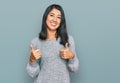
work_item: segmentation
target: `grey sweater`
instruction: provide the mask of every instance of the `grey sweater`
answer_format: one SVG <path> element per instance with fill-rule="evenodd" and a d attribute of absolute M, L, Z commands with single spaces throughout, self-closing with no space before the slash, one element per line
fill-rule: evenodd
<path fill-rule="evenodd" d="M 69 36 L 69 40 L 68 40 L 70 45 L 69 46 L 70 50 L 75 54 L 75 57 L 73 59 L 65 60 L 60 57 L 59 49 L 60 50 L 65 48 L 65 47 L 59 43 L 60 39 L 59 37 L 58 40 L 48 40 L 42 41 L 44 40 L 39 40 L 39 38 L 37 37 L 32 40 L 31 43 L 35 49 L 40 49 L 40 50 L 42 54 L 41 58 L 38 60 L 32 63 L 30 62 L 28 62 L 27 67 L 27 69 L 26 67 L 28 73 L 31 77 L 35 78 L 34 83 L 70 83 L 69 71 L 73 72 L 77 71 L 79 66 L 79 62 L 75 51 L 75 46 L 74 41 L 72 36 Z"/>

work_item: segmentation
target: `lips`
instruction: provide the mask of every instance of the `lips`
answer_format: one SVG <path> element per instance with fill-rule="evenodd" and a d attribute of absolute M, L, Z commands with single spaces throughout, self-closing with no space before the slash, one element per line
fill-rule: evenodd
<path fill-rule="evenodd" d="M 50 21 L 51 26 L 55 27 L 57 24 L 57 23 L 52 21 L 51 23 Z"/>

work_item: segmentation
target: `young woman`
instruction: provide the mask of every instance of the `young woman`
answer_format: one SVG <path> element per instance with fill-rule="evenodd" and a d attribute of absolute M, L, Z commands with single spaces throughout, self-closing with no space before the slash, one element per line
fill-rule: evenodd
<path fill-rule="evenodd" d="M 51 4 L 46 10 L 43 16 L 42 24 L 42 28 L 40 34 L 39 32 L 39 36 L 35 38 L 31 41 L 30 48 L 30 54 L 29 61 L 27 65 L 27 71 L 30 76 L 35 78 L 34 83 L 70 83 L 69 71 L 74 72 L 78 70 L 79 63 L 75 50 L 75 46 L 74 41 L 72 36 L 68 35 L 66 25 L 65 17 L 64 12 L 61 6 L 56 4 Z"/>

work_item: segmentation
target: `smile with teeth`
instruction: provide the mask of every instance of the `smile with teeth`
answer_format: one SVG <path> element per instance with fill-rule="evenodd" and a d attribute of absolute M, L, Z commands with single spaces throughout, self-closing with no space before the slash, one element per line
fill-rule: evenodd
<path fill-rule="evenodd" d="M 55 26 L 54 27 L 58 24 L 55 22 L 50 22 L 51 26 Z"/>

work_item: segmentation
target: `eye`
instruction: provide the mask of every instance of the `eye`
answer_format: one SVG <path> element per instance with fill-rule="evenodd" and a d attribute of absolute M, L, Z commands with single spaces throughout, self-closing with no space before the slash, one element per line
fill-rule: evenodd
<path fill-rule="evenodd" d="M 61 19 L 61 17 L 56 17 L 59 19 Z"/>
<path fill-rule="evenodd" d="M 53 16 L 53 14 L 49 15 L 52 16 Z"/>
<path fill-rule="evenodd" d="M 55 15 L 52 13 L 49 15 L 52 17 Z"/>

